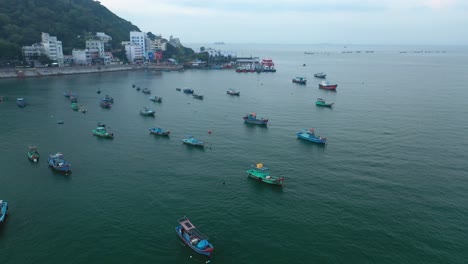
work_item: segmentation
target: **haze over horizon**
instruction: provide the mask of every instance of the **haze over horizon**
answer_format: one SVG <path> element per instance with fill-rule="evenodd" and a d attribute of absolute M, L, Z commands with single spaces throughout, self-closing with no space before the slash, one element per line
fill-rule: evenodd
<path fill-rule="evenodd" d="M 143 31 L 162 35 L 167 38 L 172 35 L 181 39 L 182 43 L 208 43 L 220 41 L 232 43 L 257 43 L 302 44 L 324 43 L 339 44 L 417 45 L 468 45 L 468 35 L 463 33 L 463 29 L 468 27 L 468 1 L 458 0 L 331 0 L 324 1 L 310 0 L 285 0 L 281 1 L 267 0 L 248 1 L 244 0 L 203 0 L 199 1 L 179 0 L 135 0 L 131 1 L 111 0 L 100 0 L 101 4 L 117 15 L 133 23 Z"/>

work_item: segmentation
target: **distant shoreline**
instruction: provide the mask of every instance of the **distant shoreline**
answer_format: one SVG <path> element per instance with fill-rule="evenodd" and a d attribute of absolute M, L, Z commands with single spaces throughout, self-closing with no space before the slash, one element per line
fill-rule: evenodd
<path fill-rule="evenodd" d="M 183 69 L 183 66 L 175 65 L 146 65 L 142 66 L 130 65 L 110 65 L 108 66 L 76 66 L 72 67 L 50 68 L 16 68 L 0 69 L 0 79 L 15 78 L 28 78 L 33 77 L 52 76 L 56 76 L 73 75 L 80 74 L 99 73 L 106 72 L 127 71 L 147 69 L 161 71 L 166 71 L 179 70 Z"/>

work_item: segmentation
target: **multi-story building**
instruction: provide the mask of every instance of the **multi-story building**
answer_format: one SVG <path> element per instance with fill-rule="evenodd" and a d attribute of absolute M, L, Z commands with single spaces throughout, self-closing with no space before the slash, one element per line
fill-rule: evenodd
<path fill-rule="evenodd" d="M 104 58 L 105 54 L 104 41 L 98 40 L 87 40 L 86 43 L 86 49 L 87 49 L 92 53 L 97 53 L 97 57 L 100 58 Z"/>
<path fill-rule="evenodd" d="M 125 45 L 125 47 L 127 58 L 129 62 L 134 62 L 140 60 L 144 60 L 144 50 L 142 46 L 134 43 L 130 43 L 130 44 Z"/>
<path fill-rule="evenodd" d="M 146 33 L 142 32 L 132 31 L 130 33 L 130 42 L 134 43 L 133 44 L 141 46 L 142 50 L 145 51 L 146 51 Z M 143 56 L 145 56 L 144 53 Z"/>
<path fill-rule="evenodd" d="M 47 56 L 53 61 L 56 61 L 61 67 L 63 64 L 63 57 L 62 42 L 57 40 L 57 37 L 53 36 L 51 36 L 47 33 L 42 32 L 41 36 L 42 40 L 41 44 L 44 46 L 44 51 Z"/>
<path fill-rule="evenodd" d="M 29 63 L 30 63 L 39 59 L 39 57 L 43 54 L 45 54 L 45 51 L 44 46 L 40 43 L 36 43 L 30 46 L 24 46 L 23 45 L 22 50 L 25 60 Z"/>
<path fill-rule="evenodd" d="M 74 63 L 76 64 L 83 65 L 90 65 L 92 62 L 91 54 L 89 50 L 85 49 L 86 50 L 73 49 L 72 54 Z"/>

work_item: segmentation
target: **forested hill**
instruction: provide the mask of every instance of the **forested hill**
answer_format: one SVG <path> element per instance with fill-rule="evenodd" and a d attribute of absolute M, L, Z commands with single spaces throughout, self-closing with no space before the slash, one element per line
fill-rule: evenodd
<path fill-rule="evenodd" d="M 70 54 L 73 48 L 84 48 L 86 34 L 100 32 L 104 32 L 113 38 L 111 43 L 115 48 L 121 41 L 129 40 L 129 32 L 133 30 L 140 31 L 138 27 L 114 14 L 97 1 L 89 0 L 0 0 L 0 60 L 17 59 L 21 52 L 20 47 L 24 45 L 30 45 L 41 41 L 41 32 L 46 32 L 53 36 L 57 36 L 58 40 L 62 41 L 65 54 Z"/>

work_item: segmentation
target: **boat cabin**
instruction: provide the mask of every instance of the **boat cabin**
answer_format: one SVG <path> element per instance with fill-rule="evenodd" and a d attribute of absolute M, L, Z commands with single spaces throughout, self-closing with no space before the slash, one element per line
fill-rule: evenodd
<path fill-rule="evenodd" d="M 179 218 L 179 222 L 182 227 L 181 229 L 181 233 L 184 239 L 188 241 L 191 245 L 195 246 L 199 249 L 203 249 L 207 247 L 209 245 L 208 241 L 208 237 L 197 230 L 197 228 L 192 224 L 188 218 L 184 217 L 180 219 Z"/>

